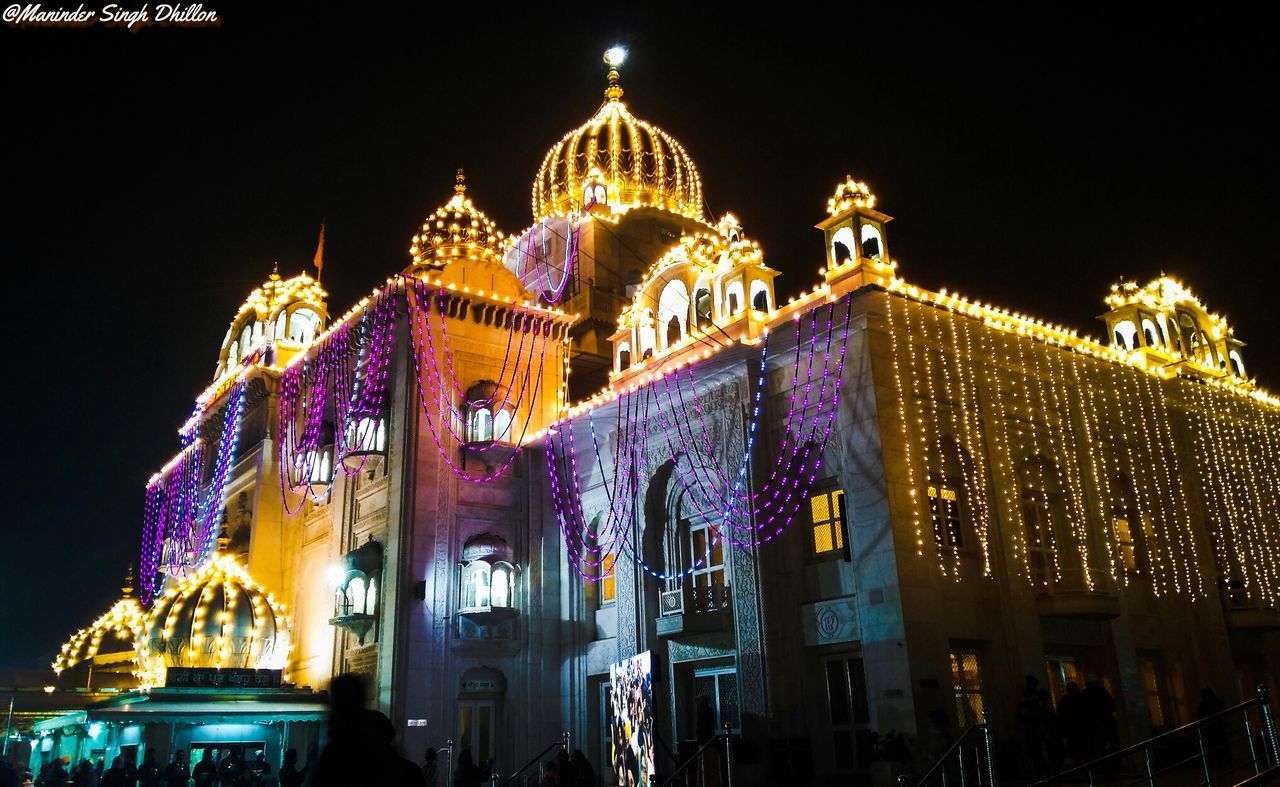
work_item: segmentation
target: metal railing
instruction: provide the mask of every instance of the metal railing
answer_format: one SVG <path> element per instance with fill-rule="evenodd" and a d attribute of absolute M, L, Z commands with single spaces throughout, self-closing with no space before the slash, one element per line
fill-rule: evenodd
<path fill-rule="evenodd" d="M 660 595 L 660 614 L 664 616 L 724 611 L 730 608 L 732 602 L 731 587 L 727 585 L 713 585 L 698 587 L 687 585 L 672 590 L 662 591 Z"/>
<path fill-rule="evenodd" d="M 997 787 L 997 778 L 989 713 L 985 707 L 982 712 L 983 721 L 970 725 L 963 732 L 916 783 L 916 787 L 937 783 L 944 787 L 958 781 L 959 787 Z M 909 777 L 904 774 L 898 777 L 899 787 L 909 787 Z"/>
<path fill-rule="evenodd" d="M 1111 787 L 1156 786 L 1158 780 L 1175 781 L 1182 786 L 1195 777 L 1197 786 L 1234 785 L 1255 779 L 1280 767 L 1280 748 L 1274 716 L 1269 705 L 1269 689 L 1260 685 L 1254 698 L 1180 727 L 1065 770 L 1045 779 L 1032 783 L 1029 787 L 1085 782 L 1091 786 L 1102 782 Z M 1240 725 L 1232 735 L 1232 722 Z"/>
<path fill-rule="evenodd" d="M 560 739 L 549 745 L 520 768 L 504 779 L 502 779 L 495 765 L 490 778 L 492 787 L 502 787 L 512 782 L 533 766 L 539 764 L 546 755 L 558 747 L 562 748 L 563 752 L 567 755 L 569 751 L 570 733 L 566 731 L 562 735 Z"/>
<path fill-rule="evenodd" d="M 724 787 L 732 787 L 733 780 L 732 767 L 732 740 L 731 725 L 725 723 L 723 735 L 713 737 L 701 746 L 681 764 L 663 781 L 659 785 L 656 775 L 651 778 L 650 783 L 651 787 L 667 787 L 688 770 L 695 763 L 702 767 L 705 762 L 704 754 L 710 749 L 715 750 L 718 758 L 718 745 L 722 740 L 725 746 L 726 764 L 724 779 L 721 783 Z M 707 783 L 705 772 L 701 767 L 697 774 L 696 784 L 700 787 Z"/>

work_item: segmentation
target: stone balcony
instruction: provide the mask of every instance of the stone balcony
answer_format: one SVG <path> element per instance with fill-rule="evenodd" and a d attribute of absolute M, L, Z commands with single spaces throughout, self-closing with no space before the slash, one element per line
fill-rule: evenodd
<path fill-rule="evenodd" d="M 657 633 L 659 637 L 669 638 L 722 630 L 731 624 L 732 614 L 732 602 L 731 587 L 723 585 L 692 587 L 687 585 L 676 589 L 662 592 L 660 598 L 660 616 L 656 622 Z"/>

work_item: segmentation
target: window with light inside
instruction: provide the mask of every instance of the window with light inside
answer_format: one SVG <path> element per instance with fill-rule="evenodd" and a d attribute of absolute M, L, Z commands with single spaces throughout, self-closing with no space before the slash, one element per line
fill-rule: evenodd
<path fill-rule="evenodd" d="M 844 493 L 839 489 L 831 489 L 812 495 L 809 500 L 812 525 L 814 554 L 821 555 L 842 553 L 844 549 L 844 520 L 843 515 Z"/>

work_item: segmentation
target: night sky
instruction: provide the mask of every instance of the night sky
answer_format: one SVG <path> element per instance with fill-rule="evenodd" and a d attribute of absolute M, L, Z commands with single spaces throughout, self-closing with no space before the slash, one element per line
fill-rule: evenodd
<path fill-rule="evenodd" d="M 434 3 L 411 17 L 352 4 L 341 17 L 235 8 L 213 1 L 225 21 L 217 30 L 0 30 L 4 63 L 2 252 L 11 360 L 2 386 L 7 427 L 0 580 L 0 666 L 45 667 L 63 640 L 114 602 L 126 564 L 136 560 L 145 480 L 178 449 L 176 430 L 209 380 L 230 318 L 277 261 L 288 276 L 310 265 L 321 218 L 328 222 L 324 278 L 336 314 L 406 264 L 409 239 L 422 219 L 451 195 L 454 169 L 465 166 L 471 197 L 509 233 L 530 224 L 530 182 L 547 148 L 597 109 L 605 82 L 601 51 L 617 42 L 631 46 L 622 81 L 630 109 L 680 139 L 700 168 L 709 210 L 735 212 L 781 275 L 780 296 L 812 286 L 824 257 L 816 224 L 835 185 L 847 172 L 867 181 L 894 220 L 887 235 L 903 277 L 1100 334 L 1101 297 L 1122 274 L 1144 282 L 1162 270 L 1180 277 L 1248 343 L 1244 361 L 1265 386 L 1280 391 L 1280 332 L 1275 331 L 1280 165 L 1274 119 L 1278 51 L 1257 21 L 1231 19 L 1217 30 L 1198 13 L 1180 28 L 1145 19 L 1130 26 L 1080 6 L 1038 6 L 1024 18 L 819 16 L 783 6 L 690 13 L 685 6 L 573 4 L 512 17 L 485 3 L 478 17 L 453 17 Z"/>

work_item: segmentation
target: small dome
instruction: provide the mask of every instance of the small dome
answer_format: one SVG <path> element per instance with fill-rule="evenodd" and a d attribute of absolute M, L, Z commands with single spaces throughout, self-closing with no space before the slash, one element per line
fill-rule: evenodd
<path fill-rule="evenodd" d="M 503 251 L 504 235 L 490 218 L 477 208 L 466 194 L 465 176 L 460 168 L 456 177 L 455 193 L 451 199 L 425 219 L 419 232 L 413 238 L 410 253 L 414 264 L 442 267 L 454 259 L 467 259 L 487 261 L 500 265 Z"/>
<path fill-rule="evenodd" d="M 125 596 L 115 603 L 109 610 L 94 621 L 89 627 L 82 629 L 63 645 L 51 668 L 58 674 L 83 662 L 89 661 L 100 655 L 134 651 L 135 640 L 143 628 L 145 614 L 138 602 L 128 591 Z"/>
<path fill-rule="evenodd" d="M 461 557 L 463 561 L 503 559 L 508 559 L 510 552 L 507 542 L 498 536 L 488 533 L 482 533 L 468 539 L 464 544 Z"/>
<path fill-rule="evenodd" d="M 853 207 L 875 208 L 876 198 L 865 182 L 855 181 L 851 175 L 847 175 L 846 180 L 837 186 L 833 195 L 828 201 L 827 208 L 829 216 L 838 216 Z"/>
<path fill-rule="evenodd" d="M 703 218 L 701 183 L 696 166 L 679 142 L 664 131 L 631 114 L 621 99 L 623 93 L 616 68 L 611 68 L 605 104 L 585 123 L 567 134 L 548 151 L 533 183 L 532 208 L 536 220 L 578 209 L 589 201 L 584 197 L 589 186 L 592 192 L 591 203 L 601 202 L 597 186 L 603 186 L 603 200 L 615 214 L 637 207 L 655 207 L 698 220 Z"/>
<path fill-rule="evenodd" d="M 167 667 L 180 667 L 281 669 L 287 665 L 289 646 L 288 628 L 290 620 L 284 613 L 284 607 L 255 583 L 233 556 L 221 551 L 194 574 L 166 590 L 152 605 L 138 649 L 141 679 L 148 683 L 160 683 Z"/>

